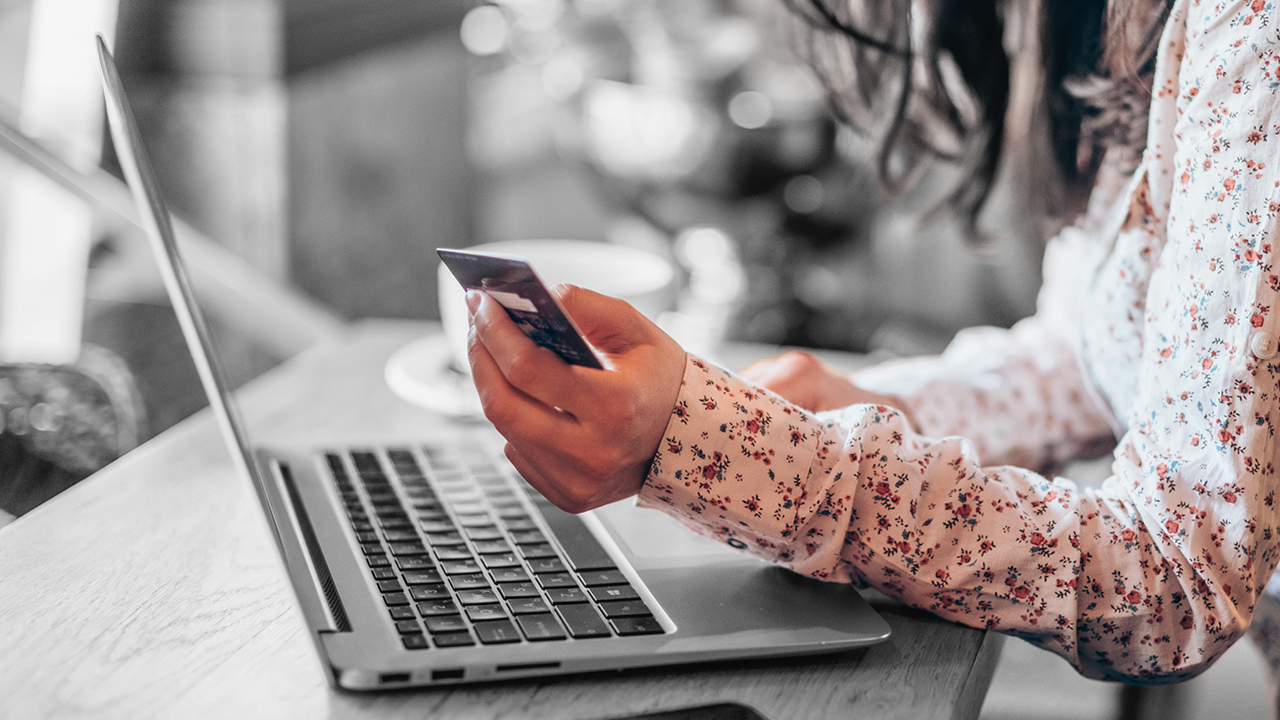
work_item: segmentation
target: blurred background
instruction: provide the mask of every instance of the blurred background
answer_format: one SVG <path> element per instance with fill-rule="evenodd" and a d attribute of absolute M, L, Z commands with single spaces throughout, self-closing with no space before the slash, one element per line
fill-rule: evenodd
<path fill-rule="evenodd" d="M 781 4 L 770 0 L 366 0 L 0 0 L 0 115 L 9 153 L 0 153 L 0 362 L 70 363 L 86 343 L 115 353 L 139 396 L 138 440 L 164 429 L 204 405 L 144 242 L 137 232 L 104 129 L 91 37 L 100 32 L 112 46 L 167 198 L 180 221 L 236 382 L 248 380 L 353 318 L 437 318 L 436 248 L 523 238 L 568 238 L 636 246 L 667 257 L 678 267 L 679 288 L 661 324 L 688 348 L 709 353 L 726 340 L 896 355 L 937 352 L 961 326 L 1010 323 L 1031 312 L 1039 280 L 1040 244 L 1015 178 L 1000 182 L 983 222 L 993 241 L 978 250 L 968 247 L 945 212 L 920 220 L 950 187 L 950 169 L 938 166 L 906 196 L 887 198 L 877 188 L 866 140 L 835 122 L 818 81 L 794 55 Z M 0 408 L 31 406 L 29 391 L 8 399 L 0 383 Z M 0 490 L 0 506 L 20 513 L 34 502 L 6 501 Z"/>
<path fill-rule="evenodd" d="M 909 194 L 887 198 L 877 187 L 868 142 L 836 123 L 817 79 L 796 58 L 777 0 L 58 0 L 0 0 L 0 471 L 0 508 L 18 516 L 109 459 L 204 407 L 204 398 L 106 141 L 91 36 L 101 32 L 113 47 L 136 113 L 236 384 L 245 382 L 361 317 L 437 318 L 436 248 L 524 238 L 570 238 L 635 246 L 667 257 L 678 269 L 679 285 L 662 325 L 689 348 L 710 353 L 725 341 L 821 348 L 885 357 L 938 352 L 962 326 L 1012 323 L 1033 311 L 1043 239 L 1016 171 L 1004 171 L 981 223 L 992 240 L 980 248 L 969 246 L 945 212 L 921 219 L 947 193 L 953 170 L 935 166 Z M 1113 717 L 1118 688 L 1078 679 L 1064 663 L 1018 645 L 1014 674 L 996 683 L 985 717 Z M 72 368 L 101 386 L 88 402 L 113 412 L 115 434 L 93 458 L 67 461 L 66 379 L 47 381 L 52 368 Z M 1261 675 L 1248 659 L 1227 674 L 1248 686 Z M 1223 697 L 1262 697 L 1260 681 L 1251 690 L 1222 692 Z M 1021 148 L 1014 142 L 1005 163 L 1016 169 Z M 1258 717 L 1260 704 L 1237 713 Z"/>

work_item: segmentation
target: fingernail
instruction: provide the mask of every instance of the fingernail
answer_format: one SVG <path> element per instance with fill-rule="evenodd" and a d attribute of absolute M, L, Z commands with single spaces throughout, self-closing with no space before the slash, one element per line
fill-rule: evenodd
<path fill-rule="evenodd" d="M 469 314 L 473 316 L 476 312 L 481 302 L 481 293 L 470 289 L 466 294 L 465 299 Z"/>

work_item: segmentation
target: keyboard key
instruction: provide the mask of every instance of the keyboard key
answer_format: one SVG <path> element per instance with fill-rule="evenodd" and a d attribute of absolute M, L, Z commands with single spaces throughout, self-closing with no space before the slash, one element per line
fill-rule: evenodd
<path fill-rule="evenodd" d="M 660 634 L 665 632 L 654 616 L 641 616 L 639 617 L 628 617 L 611 620 L 615 630 L 618 634 L 624 636 L 654 634 Z"/>
<path fill-rule="evenodd" d="M 590 587 L 593 586 L 614 585 L 621 584 L 628 582 L 624 574 L 620 571 L 616 569 L 608 570 L 590 570 L 579 573 L 579 578 L 584 586 Z"/>
<path fill-rule="evenodd" d="M 456 615 L 445 615 L 428 617 L 423 619 L 428 631 L 433 634 L 451 632 L 465 631 L 468 626 L 461 616 Z"/>
<path fill-rule="evenodd" d="M 459 545 L 464 544 L 464 540 L 460 534 L 456 532 L 438 532 L 434 533 L 426 533 L 426 541 L 433 546 L 452 545 Z"/>
<path fill-rule="evenodd" d="M 510 620 L 505 619 L 493 620 L 475 623 L 474 628 L 481 643 L 488 644 L 495 644 L 519 642 L 520 637 L 515 627 Z"/>
<path fill-rule="evenodd" d="M 455 546 L 449 546 L 435 547 L 434 550 L 437 559 L 442 561 L 453 560 L 468 559 L 472 557 L 469 549 L 464 545 L 457 545 Z"/>
<path fill-rule="evenodd" d="M 518 545 L 538 544 L 547 542 L 546 536 L 538 529 L 515 531 L 511 533 L 511 538 L 514 543 Z"/>
<path fill-rule="evenodd" d="M 439 485 L 457 505 L 461 506 L 465 503 L 478 503 L 481 498 L 479 491 L 473 479 L 468 479 L 464 482 L 459 483 L 453 482 L 443 483 Z M 482 504 L 477 512 L 468 508 L 458 510 L 458 514 L 480 514 L 484 512 Z"/>
<path fill-rule="evenodd" d="M 474 493 L 475 488 L 473 483 L 469 477 L 463 472 L 455 472 L 446 475 L 442 474 L 437 479 L 437 485 L 441 492 L 448 495 L 464 495 L 470 493 Z"/>
<path fill-rule="evenodd" d="M 405 648 L 412 650 L 429 649 L 429 643 L 424 635 L 418 634 L 412 635 L 402 635 L 402 642 Z"/>
<path fill-rule="evenodd" d="M 437 583 L 442 582 L 442 577 L 439 571 L 434 568 L 427 568 L 411 572 L 405 572 L 404 577 L 404 581 L 408 586 L 416 585 Z"/>
<path fill-rule="evenodd" d="M 529 574 L 524 568 L 518 567 L 513 567 L 509 568 L 496 568 L 491 570 L 491 574 L 495 582 L 501 583 L 508 582 L 526 582 L 531 579 Z"/>
<path fill-rule="evenodd" d="M 459 515 L 457 517 L 458 524 L 464 527 L 471 527 L 492 526 L 492 518 L 486 513 L 479 513 L 481 514 Z"/>
<path fill-rule="evenodd" d="M 453 614 L 457 614 L 459 611 L 455 603 L 448 598 L 417 603 L 418 611 L 425 617 Z"/>
<path fill-rule="evenodd" d="M 442 648 L 471 646 L 475 644 L 469 632 L 465 632 L 444 633 L 432 635 L 432 639 L 436 646 Z"/>
<path fill-rule="evenodd" d="M 603 637 L 609 637 L 611 633 L 608 626 L 590 604 L 569 604 L 556 607 L 560 616 L 572 637 L 576 639 Z"/>
<path fill-rule="evenodd" d="M 450 586 L 457 590 L 462 590 L 478 588 L 485 588 L 489 587 L 488 581 L 483 573 L 473 573 L 450 576 L 448 579 Z"/>
<path fill-rule="evenodd" d="M 395 627 L 400 634 L 418 634 L 421 632 L 421 628 L 417 620 L 400 620 L 395 622 Z"/>
<path fill-rule="evenodd" d="M 498 587 L 501 594 L 506 599 L 533 597 L 540 597 L 540 593 L 532 582 L 514 582 L 512 583 L 501 583 Z"/>
<path fill-rule="evenodd" d="M 375 471 L 380 472 L 381 467 L 376 455 L 369 451 L 352 451 L 350 454 L 351 459 L 358 473 L 362 474 Z"/>
<path fill-rule="evenodd" d="M 396 606 L 389 608 L 389 613 L 393 620 L 406 620 L 416 618 L 412 608 L 406 605 L 407 606 Z"/>
<path fill-rule="evenodd" d="M 540 613 L 538 614 L 518 615 L 516 619 L 522 632 L 529 641 L 561 640 L 566 638 L 565 631 L 554 615 L 550 613 Z"/>
<path fill-rule="evenodd" d="M 412 522 L 409 517 L 399 510 L 397 505 L 396 511 L 392 512 L 384 508 L 374 508 L 378 524 L 385 530 L 412 527 Z"/>
<path fill-rule="evenodd" d="M 649 608 L 640 600 L 636 599 L 634 600 L 612 601 L 600 603 L 600 608 L 606 617 L 611 619 L 615 618 L 651 615 Z"/>
<path fill-rule="evenodd" d="M 509 601 L 509 606 L 512 613 L 518 615 L 522 614 L 541 613 L 549 612 L 550 608 L 544 600 L 540 598 L 529 598 L 525 599 L 514 599 Z"/>
<path fill-rule="evenodd" d="M 413 600 L 418 601 L 447 599 L 451 596 L 443 584 L 433 584 L 431 585 L 421 585 L 410 587 L 410 595 Z"/>
<path fill-rule="evenodd" d="M 377 582 L 377 586 L 380 592 L 386 593 L 395 592 L 399 592 L 403 589 L 398 580 L 391 579 L 393 580 L 385 580 Z"/>
<path fill-rule="evenodd" d="M 472 558 L 465 559 L 442 561 L 439 568 L 447 575 L 455 575 L 467 573 L 478 573 L 481 569 L 480 565 Z"/>
<path fill-rule="evenodd" d="M 468 502 L 465 501 L 461 502 L 455 501 L 452 506 L 455 513 L 462 515 L 471 515 L 485 513 L 487 509 L 484 504 L 478 501 L 479 497 L 476 493 L 475 500 Z"/>
<path fill-rule="evenodd" d="M 507 526 L 510 530 L 527 529 L 533 529 L 537 527 L 523 507 L 512 507 L 499 510 L 497 514 Z"/>
<path fill-rule="evenodd" d="M 401 529 L 386 529 L 384 533 L 385 539 L 389 542 L 418 542 L 419 540 L 417 532 L 411 528 L 403 528 Z"/>
<path fill-rule="evenodd" d="M 324 452 L 325 460 L 335 478 L 346 477 L 346 471 L 341 456 L 334 452 Z"/>
<path fill-rule="evenodd" d="M 426 549 L 421 542 L 415 541 L 414 542 L 392 543 L 389 547 L 390 551 L 393 556 L 411 555 L 425 553 Z"/>
<path fill-rule="evenodd" d="M 552 533 L 564 550 L 566 559 L 575 571 L 615 568 L 617 564 L 611 558 L 579 516 L 568 513 L 556 507 L 539 495 L 534 501 Z"/>
<path fill-rule="evenodd" d="M 576 603 L 587 602 L 588 598 L 581 589 L 574 587 L 572 588 L 557 588 L 547 590 L 547 598 L 554 604 Z"/>
<path fill-rule="evenodd" d="M 458 601 L 465 605 L 470 605 L 492 603 L 498 602 L 498 598 L 494 590 L 490 588 L 479 589 L 463 590 L 458 591 Z"/>
<path fill-rule="evenodd" d="M 393 465 L 399 472 L 407 469 L 416 471 L 418 467 L 416 460 L 410 450 L 403 448 L 389 448 L 386 453 Z"/>
<path fill-rule="evenodd" d="M 537 575 L 536 578 L 541 587 L 545 589 L 556 588 L 577 588 L 577 583 L 569 573 L 546 573 Z"/>
<path fill-rule="evenodd" d="M 371 574 L 375 580 L 387 580 L 396 578 L 396 574 L 395 570 L 389 567 L 371 568 Z"/>
<path fill-rule="evenodd" d="M 362 552 L 367 555 L 382 553 L 383 549 L 381 543 L 375 541 L 373 542 L 367 542 L 361 543 Z"/>
<path fill-rule="evenodd" d="M 390 558 L 384 553 L 378 553 L 366 555 L 365 560 L 368 565 L 373 568 L 389 566 L 391 562 Z"/>
<path fill-rule="evenodd" d="M 509 567 L 515 567 L 520 565 L 520 561 L 513 553 L 501 553 L 499 554 L 485 555 L 480 558 L 485 567 L 491 569 Z"/>
<path fill-rule="evenodd" d="M 533 573 L 559 572 L 563 572 L 567 570 L 566 565 L 557 557 L 551 558 L 531 559 L 528 564 Z"/>
<path fill-rule="evenodd" d="M 474 548 L 477 553 L 482 555 L 504 553 L 511 553 L 511 546 L 504 540 L 486 540 L 484 541 L 478 541 L 474 542 Z"/>
<path fill-rule="evenodd" d="M 397 565 L 402 571 L 435 570 L 435 565 L 432 559 L 426 555 L 399 557 L 395 560 Z"/>
<path fill-rule="evenodd" d="M 492 525 L 465 528 L 466 535 L 474 541 L 486 541 L 503 539 L 503 533 L 496 527 Z"/>
<path fill-rule="evenodd" d="M 418 527 L 425 533 L 431 534 L 434 533 L 446 533 L 455 531 L 455 527 L 451 521 L 445 520 L 421 520 Z"/>
<path fill-rule="evenodd" d="M 409 598 L 402 592 L 383 593 L 383 602 L 388 606 L 406 605 L 409 604 Z"/>
<path fill-rule="evenodd" d="M 587 591 L 595 601 L 600 602 L 615 600 L 625 600 L 638 599 L 640 595 L 629 585 L 617 585 L 613 586 L 589 587 Z"/>
<path fill-rule="evenodd" d="M 478 621 L 491 620 L 506 617 L 506 613 L 501 604 L 484 604 L 480 605 L 467 606 L 466 610 L 467 618 L 473 622 Z"/>
<path fill-rule="evenodd" d="M 379 536 L 378 533 L 371 531 L 364 531 L 362 532 L 357 532 L 356 537 L 357 541 L 362 544 L 369 543 L 377 544 L 379 540 Z"/>
<path fill-rule="evenodd" d="M 559 556 L 557 550 L 551 545 L 547 543 L 534 544 L 518 546 L 518 550 L 523 558 L 528 560 L 544 558 L 551 558 Z"/>

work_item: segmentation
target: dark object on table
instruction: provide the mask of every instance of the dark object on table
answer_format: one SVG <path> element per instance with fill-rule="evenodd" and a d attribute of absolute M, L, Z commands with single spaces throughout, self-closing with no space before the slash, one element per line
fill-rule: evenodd
<path fill-rule="evenodd" d="M 85 346 L 76 362 L 70 365 L 0 364 L 0 509 L 20 516 L 99 469 L 139 444 L 145 432 L 145 413 L 132 374 L 119 358 L 101 347 Z"/>
<path fill-rule="evenodd" d="M 615 720 L 769 720 L 752 707 L 736 703 L 718 703 L 711 705 L 707 705 L 629 716 Z"/>

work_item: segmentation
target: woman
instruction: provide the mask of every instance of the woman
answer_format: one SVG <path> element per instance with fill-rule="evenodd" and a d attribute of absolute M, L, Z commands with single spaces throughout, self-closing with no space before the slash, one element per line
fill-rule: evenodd
<path fill-rule="evenodd" d="M 1093 43 L 1101 84 L 1078 83 L 1079 113 L 1057 110 L 1055 149 L 1074 145 L 1080 175 L 1097 183 L 1086 211 L 1048 245 L 1038 313 L 1009 330 L 979 329 L 963 332 L 943 355 L 880 368 L 850 381 L 794 354 L 752 370 L 761 386 L 692 357 L 625 304 L 577 288 L 561 288 L 564 304 L 607 362 L 605 372 L 571 367 L 526 340 L 491 298 L 472 293 L 471 364 L 488 416 L 508 440 L 507 455 L 532 485 L 561 507 L 577 512 L 635 494 L 699 532 L 816 578 L 864 583 L 942 617 L 1023 637 L 1063 656 L 1086 675 L 1135 682 L 1172 682 L 1202 672 L 1247 630 L 1280 554 L 1274 429 L 1280 421 L 1279 268 L 1272 265 L 1280 204 L 1280 100 L 1280 38 L 1269 2 L 1114 2 L 1107 9 L 1107 36 L 1077 33 L 1081 48 Z M 882 41 L 858 30 L 857 17 L 807 10 L 809 20 L 844 26 L 865 53 L 903 57 L 917 68 L 899 78 L 926 78 L 891 111 L 890 145 L 923 136 L 931 114 L 914 106 L 961 107 L 944 65 L 953 62 L 978 110 L 954 114 L 961 159 L 976 177 L 989 179 L 1007 92 L 983 79 L 979 62 L 945 28 L 999 19 L 995 3 L 941 2 L 923 23 L 896 3 L 901 27 L 932 27 L 933 48 L 911 48 L 919 31 Z M 1115 443 L 1113 473 L 1100 490 L 1078 490 L 1068 479 L 1044 477 L 1034 469 L 1096 448 L 1100 439 Z M 1093 163 L 1090 149 L 1123 146 L 1123 113 L 1104 110 L 1146 102 L 1131 87 L 1150 87 L 1144 150 L 1130 173 L 1119 150 Z M 986 191 L 965 186 L 956 207 L 975 213 Z M 964 11 L 995 8 L 984 21 Z M 1049 64 L 1050 80 L 1072 75 Z"/>

